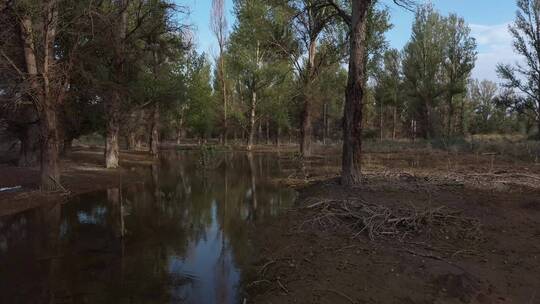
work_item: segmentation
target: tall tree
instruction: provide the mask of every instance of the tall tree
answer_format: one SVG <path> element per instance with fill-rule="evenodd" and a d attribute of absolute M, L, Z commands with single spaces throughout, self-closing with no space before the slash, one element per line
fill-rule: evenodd
<path fill-rule="evenodd" d="M 60 187 L 59 147 L 60 145 L 59 122 L 57 114 L 57 110 L 62 107 L 69 88 L 70 77 L 73 71 L 75 54 L 79 51 L 81 33 L 70 29 L 79 28 L 80 23 L 86 20 L 86 16 L 84 8 L 87 3 L 82 4 L 58 0 L 46 0 L 37 2 L 6 2 L 4 9 L 10 11 L 15 18 L 19 28 L 18 32 L 24 58 L 24 65 L 17 65 L 18 60 L 13 59 L 5 52 L 4 44 L 0 50 L 2 59 L 15 71 L 22 82 L 15 96 L 24 96 L 29 99 L 36 110 L 39 125 L 41 176 L 41 189 L 46 190 L 54 190 Z M 59 40 L 67 40 L 72 42 L 60 53 L 56 47 Z M 70 27 L 66 27 L 69 23 Z"/>
<path fill-rule="evenodd" d="M 403 68 L 405 79 L 405 85 L 412 100 L 413 104 L 414 118 L 420 122 L 420 134 L 422 137 L 429 138 L 436 136 L 435 123 L 434 121 L 435 109 L 441 96 L 445 93 L 445 84 L 443 81 L 444 70 L 442 65 L 445 60 L 444 48 L 446 40 L 445 33 L 446 28 L 443 17 L 433 9 L 433 5 L 429 4 L 418 8 L 416 14 L 411 41 L 406 46 L 404 51 Z"/>
<path fill-rule="evenodd" d="M 468 81 L 474 67 L 477 53 L 476 48 L 476 40 L 470 36 L 470 29 L 463 19 L 452 13 L 446 20 L 446 41 L 444 49 L 444 53 L 445 59 L 443 64 L 446 84 L 446 102 L 448 110 L 447 115 L 447 136 L 453 135 L 454 130 L 453 119 L 455 112 L 455 105 L 454 98 L 458 95 L 465 95 Z"/>
<path fill-rule="evenodd" d="M 517 0 L 518 12 L 517 10 L 515 22 L 509 26 L 509 30 L 513 37 L 513 45 L 515 52 L 523 57 L 524 62 L 513 65 L 498 65 L 497 70 L 498 76 L 505 80 L 502 87 L 513 90 L 517 90 L 519 94 L 508 94 L 506 99 L 500 101 L 512 110 L 526 115 L 536 122 L 538 129 L 536 138 L 540 141 L 540 1 L 536 0 Z"/>
<path fill-rule="evenodd" d="M 403 78 L 401 67 L 401 57 L 399 51 L 394 49 L 385 52 L 382 68 L 376 75 L 376 84 L 375 93 L 377 101 L 381 110 L 380 118 L 381 140 L 383 136 L 383 125 L 384 121 L 383 116 L 383 108 L 387 106 L 392 107 L 392 139 L 396 138 L 398 114 L 402 106 L 401 102 L 403 101 L 401 94 Z"/>
<path fill-rule="evenodd" d="M 327 0 L 327 4 L 336 10 L 337 13 L 348 26 L 350 40 L 348 80 L 344 110 L 343 129 L 342 168 L 341 176 L 342 184 L 347 185 L 353 185 L 361 183 L 362 115 L 362 103 L 364 96 L 366 76 L 366 45 L 368 18 L 368 13 L 374 2 L 373 0 L 341 1 Z M 413 1 L 405 0 L 394 0 L 395 3 L 401 6 L 410 6 Z"/>
<path fill-rule="evenodd" d="M 253 147 L 257 121 L 260 119 L 259 111 L 262 94 L 267 89 L 282 81 L 289 69 L 284 69 L 285 61 L 285 56 L 272 40 L 271 37 L 277 37 L 276 33 L 287 34 L 280 19 L 274 18 L 280 13 L 276 8 L 261 0 L 236 0 L 235 5 L 235 12 L 237 20 L 232 33 L 229 51 L 233 69 L 238 80 L 240 95 L 244 101 L 248 101 L 247 120 L 248 129 L 247 149 L 251 151 Z M 284 40 L 289 36 L 283 35 Z M 278 43 L 283 46 L 286 43 Z"/>
<path fill-rule="evenodd" d="M 126 42 L 128 26 L 128 0 L 115 0 L 116 9 L 113 15 L 112 29 L 114 45 L 114 54 L 112 62 L 113 75 L 115 84 L 110 95 L 105 98 L 106 129 L 105 158 L 105 164 L 106 168 L 117 168 L 119 165 L 119 139 L 122 99 L 126 97 L 122 93 L 122 89 L 125 85 Z"/>
<path fill-rule="evenodd" d="M 330 26 L 335 20 L 336 15 L 335 11 L 325 5 L 325 0 L 287 0 L 287 5 L 290 10 L 290 27 L 297 42 L 294 48 L 287 50 L 294 66 L 299 85 L 299 95 L 301 96 L 302 104 L 300 134 L 300 151 L 303 156 L 310 156 L 312 152 L 311 143 L 313 134 L 313 115 L 315 83 L 322 69 L 332 64 L 331 57 L 336 57 L 334 53 L 338 52 L 342 45 L 336 45 L 335 49 L 327 46 L 333 45 L 329 43 L 331 39 L 338 43 L 340 27 L 334 26 Z M 319 47 L 323 43 L 328 47 Z M 337 56 L 337 60 L 342 59 Z"/>
<path fill-rule="evenodd" d="M 228 97 L 226 76 L 225 69 L 225 59 L 226 45 L 228 40 L 227 25 L 227 19 L 225 15 L 224 0 L 212 0 L 211 23 L 210 27 L 218 43 L 219 53 L 217 71 L 218 78 L 223 107 L 223 122 L 221 138 L 222 138 L 223 144 L 227 145 L 228 127 Z"/>

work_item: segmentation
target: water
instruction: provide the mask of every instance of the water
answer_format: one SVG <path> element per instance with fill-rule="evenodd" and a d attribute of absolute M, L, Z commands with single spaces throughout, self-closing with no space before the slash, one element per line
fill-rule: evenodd
<path fill-rule="evenodd" d="M 281 188 L 271 184 L 271 179 L 280 175 L 280 162 L 277 155 L 263 154 L 222 153 L 203 158 L 196 152 L 172 152 L 162 155 L 159 165 L 133 169 L 146 176 L 143 182 L 123 187 L 79 196 L 66 203 L 47 206 L 0 218 L 0 303 L 238 303 L 242 301 L 239 288 L 243 270 L 252 255 L 248 231 L 253 228 L 253 222 L 273 216 L 293 203 L 296 194 L 291 190 Z"/>

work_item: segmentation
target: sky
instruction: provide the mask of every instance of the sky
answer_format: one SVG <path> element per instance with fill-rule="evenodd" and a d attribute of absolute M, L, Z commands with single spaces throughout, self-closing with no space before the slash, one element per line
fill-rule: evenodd
<path fill-rule="evenodd" d="M 446 15 L 450 13 L 455 13 L 464 18 L 470 27 L 472 36 L 476 38 L 478 46 L 478 57 L 472 77 L 480 79 L 487 79 L 499 82 L 495 71 L 497 63 L 514 63 L 520 59 L 513 51 L 511 36 L 508 32 L 507 27 L 514 19 L 517 8 L 515 0 L 432 0 L 433 5 L 441 14 Z M 212 0 L 176 0 L 178 4 L 189 5 L 191 13 L 188 19 L 194 28 L 196 45 L 199 51 L 203 51 L 212 56 L 217 52 L 216 42 L 209 28 L 210 20 L 210 13 Z M 382 0 L 382 4 L 387 4 L 391 14 L 391 22 L 395 26 L 386 34 L 392 48 L 402 49 L 410 37 L 414 14 L 394 5 L 391 0 Z M 225 0 L 229 24 L 229 28 L 233 28 L 234 20 L 232 9 L 232 0 Z M 416 0 L 420 3 L 424 0 Z"/>

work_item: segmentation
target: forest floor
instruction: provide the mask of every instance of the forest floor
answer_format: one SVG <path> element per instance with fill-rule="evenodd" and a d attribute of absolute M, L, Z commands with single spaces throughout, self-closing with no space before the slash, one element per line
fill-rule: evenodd
<path fill-rule="evenodd" d="M 296 206 L 274 219 L 261 223 L 253 233 L 255 258 L 245 285 L 247 303 L 526 303 L 540 303 L 540 187 L 540 164 L 515 161 L 496 155 L 450 153 L 437 150 L 423 151 L 413 150 L 366 154 L 363 161 L 364 183 L 354 188 L 341 187 L 338 180 L 339 164 L 335 160 L 336 151 L 327 150 L 307 159 L 304 167 L 291 161 L 286 178 L 275 181 L 297 188 L 300 195 Z"/>
<path fill-rule="evenodd" d="M 126 184 L 141 179 L 135 172 L 134 165 L 149 165 L 153 163 L 151 156 L 144 152 L 131 152 L 121 151 L 120 156 L 120 169 L 105 169 L 103 162 L 103 148 L 75 148 L 72 153 L 61 160 L 61 182 L 66 191 L 50 192 L 39 192 L 39 167 L 17 167 L 7 163 L 0 164 L 0 188 L 21 187 L 12 191 L 6 191 L 0 192 L 0 216 L 21 212 L 44 204 L 55 203 L 64 200 L 73 195 L 110 188 L 112 186 Z"/>

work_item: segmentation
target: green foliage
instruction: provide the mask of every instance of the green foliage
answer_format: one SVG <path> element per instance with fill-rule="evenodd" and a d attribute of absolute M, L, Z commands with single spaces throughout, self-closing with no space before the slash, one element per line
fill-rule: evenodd
<path fill-rule="evenodd" d="M 538 67 L 540 66 L 540 27 L 539 2 L 536 0 L 517 0 L 518 9 L 515 21 L 509 28 L 510 32 L 513 37 L 513 45 L 516 53 L 523 57 L 523 63 L 517 63 L 513 66 L 500 64 L 497 68 L 497 72 L 500 77 L 505 80 L 503 87 L 516 93 L 509 92 L 499 98 L 499 104 L 514 112 L 524 115 L 535 121 L 538 129 L 536 139 L 540 139 L 540 90 L 540 71 Z"/>
<path fill-rule="evenodd" d="M 206 138 L 212 135 L 217 118 L 217 103 L 213 95 L 211 84 L 211 66 L 204 53 L 200 55 L 192 52 L 187 63 L 185 75 L 186 89 L 185 101 L 186 105 L 186 117 L 187 125 L 194 134 L 201 138 Z"/>
<path fill-rule="evenodd" d="M 441 134 L 441 129 L 446 128 L 447 134 L 451 134 L 455 128 L 454 123 L 455 110 L 457 97 L 465 95 L 466 86 L 476 59 L 476 43 L 470 36 L 470 30 L 462 18 L 452 14 L 448 17 L 443 17 L 429 4 L 420 7 L 416 14 L 411 41 L 407 44 L 404 50 L 403 61 L 404 87 L 408 97 L 407 112 L 410 119 L 419 122 L 419 133 L 423 138 L 435 137 Z M 446 107 L 441 106 L 442 99 L 446 101 Z"/>

